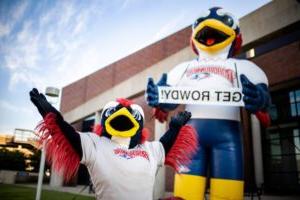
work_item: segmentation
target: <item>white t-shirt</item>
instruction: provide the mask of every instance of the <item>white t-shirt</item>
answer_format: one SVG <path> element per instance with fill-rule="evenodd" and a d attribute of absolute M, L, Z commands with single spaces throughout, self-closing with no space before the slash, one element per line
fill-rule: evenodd
<path fill-rule="evenodd" d="M 106 137 L 100 137 L 93 133 L 80 133 L 81 142 L 83 154 L 81 163 L 87 166 L 89 172 L 94 185 L 97 199 L 118 200 L 147 200 L 153 199 L 153 191 L 155 178 L 158 168 L 163 165 L 165 156 L 163 147 L 161 143 L 157 141 L 151 142 L 146 142 L 131 149 L 124 148 Z"/>
<path fill-rule="evenodd" d="M 200 87 L 215 88 L 242 88 L 240 80 L 240 75 L 242 74 L 246 75 L 251 82 L 255 84 L 263 83 L 268 85 L 268 81 L 264 72 L 255 64 L 247 60 L 242 60 L 230 58 L 228 59 L 212 59 L 194 60 L 179 64 L 172 70 L 168 74 L 167 84 L 174 86 Z M 221 119 L 226 119 L 240 121 L 240 116 L 239 107 L 231 106 L 223 106 L 201 105 L 186 105 L 186 110 L 192 112 L 192 118 Z"/>

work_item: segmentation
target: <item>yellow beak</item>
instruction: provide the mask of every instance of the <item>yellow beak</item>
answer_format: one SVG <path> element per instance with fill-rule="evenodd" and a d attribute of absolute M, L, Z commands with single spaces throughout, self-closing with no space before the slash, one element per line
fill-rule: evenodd
<path fill-rule="evenodd" d="M 130 137 L 134 136 L 137 132 L 140 126 L 138 122 L 136 120 L 128 110 L 128 109 L 124 107 L 119 110 L 111 115 L 112 116 L 109 116 L 105 122 L 105 126 L 106 130 L 109 134 L 113 136 L 124 137 Z"/>
<path fill-rule="evenodd" d="M 234 40 L 236 36 L 236 34 L 234 30 L 228 26 L 219 21 L 215 19 L 207 19 L 202 22 L 195 28 L 193 32 L 192 39 L 194 44 L 197 48 L 207 52 L 212 53 L 216 52 L 222 49 L 231 44 Z M 229 37 L 223 41 L 210 46 L 206 46 L 205 44 L 200 43 L 197 39 L 197 35 L 204 27 L 208 27 L 214 29 L 223 33 L 227 35 Z"/>

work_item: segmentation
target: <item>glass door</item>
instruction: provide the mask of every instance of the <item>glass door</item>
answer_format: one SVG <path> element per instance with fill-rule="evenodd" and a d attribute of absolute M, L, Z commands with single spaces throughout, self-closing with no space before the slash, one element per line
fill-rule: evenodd
<path fill-rule="evenodd" d="M 263 145 L 264 175 L 265 181 L 264 185 L 266 191 L 292 194 L 293 193 L 299 193 L 300 189 L 300 119 L 299 121 L 300 113 L 300 92 L 299 88 L 294 90 L 290 90 L 280 91 L 272 94 L 272 101 L 273 103 L 270 112 L 272 120 L 272 126 L 262 131 L 262 137 Z"/>

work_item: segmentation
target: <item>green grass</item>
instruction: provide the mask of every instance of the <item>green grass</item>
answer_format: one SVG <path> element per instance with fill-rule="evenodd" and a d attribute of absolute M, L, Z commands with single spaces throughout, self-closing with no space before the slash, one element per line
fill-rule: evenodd
<path fill-rule="evenodd" d="M 0 199 L 3 200 L 35 200 L 35 195 L 36 191 L 35 188 L 24 187 L 20 186 L 12 185 L 0 184 Z M 55 191 L 43 190 L 42 193 L 41 200 L 93 200 L 96 198 L 86 196 L 82 196 L 75 194 L 60 192 Z"/>

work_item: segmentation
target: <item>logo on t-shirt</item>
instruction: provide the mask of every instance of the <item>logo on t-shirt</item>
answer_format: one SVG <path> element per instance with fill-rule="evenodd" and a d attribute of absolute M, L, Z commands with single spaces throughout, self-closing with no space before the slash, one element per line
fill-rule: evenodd
<path fill-rule="evenodd" d="M 235 74 L 233 70 L 224 68 L 223 67 L 213 66 L 208 66 L 206 67 L 195 67 L 187 70 L 186 75 L 188 77 L 195 80 L 199 80 L 210 77 L 210 74 L 214 74 L 219 75 L 225 78 L 231 82 L 232 84 L 235 78 Z"/>
<path fill-rule="evenodd" d="M 148 160 L 149 160 L 149 157 L 147 152 L 141 149 L 136 149 L 128 150 L 120 148 L 116 148 L 118 149 L 114 149 L 114 154 L 127 159 L 132 159 L 138 157 L 144 158 Z"/>

